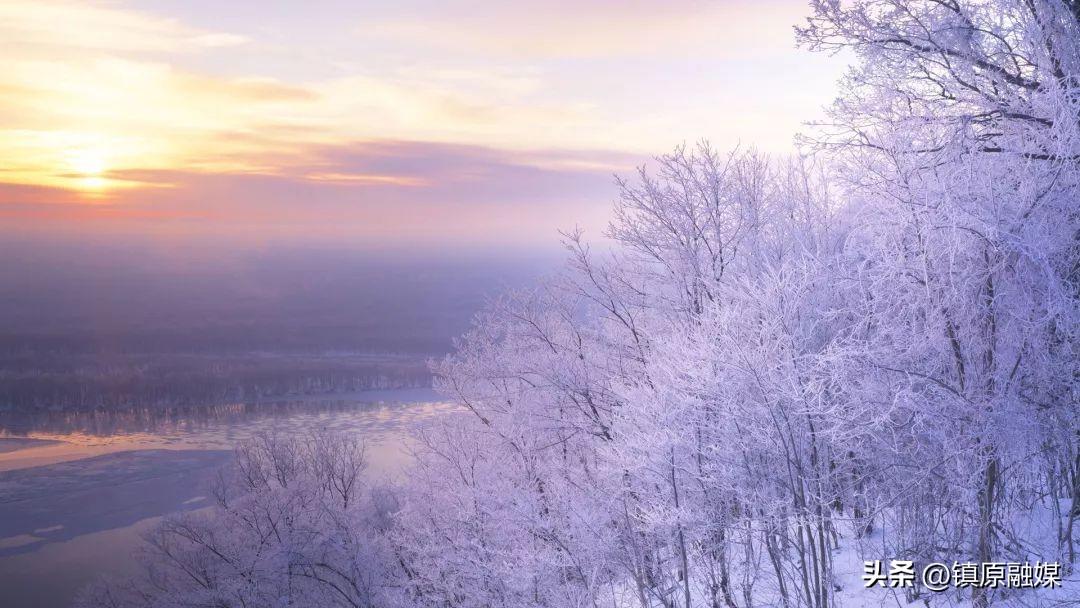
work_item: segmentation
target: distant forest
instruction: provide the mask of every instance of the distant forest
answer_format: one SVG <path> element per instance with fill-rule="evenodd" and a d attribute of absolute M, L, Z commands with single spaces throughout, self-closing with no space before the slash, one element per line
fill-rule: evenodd
<path fill-rule="evenodd" d="M 424 359 L 415 355 L 281 355 L 256 353 L 247 355 L 127 355 L 103 357 L 88 355 L 7 356 L 0 359 L 0 410 L 110 409 L 140 407 L 210 405 L 234 402 L 248 402 L 273 397 L 348 393 L 363 390 L 430 386 L 431 378 Z"/>
<path fill-rule="evenodd" d="M 207 247 L 212 260 L 195 267 L 178 267 L 151 243 L 20 243 L 17 239 L 0 244 L 0 250 L 12 263 L 0 270 L 0 410 L 76 410 L 217 404 L 302 395 L 338 394 L 368 389 L 430 386 L 427 359 L 445 355 L 490 294 L 534 277 L 544 262 L 485 256 L 438 259 L 436 253 L 415 253 L 388 261 L 386 253 L 337 250 L 259 252 Z"/>

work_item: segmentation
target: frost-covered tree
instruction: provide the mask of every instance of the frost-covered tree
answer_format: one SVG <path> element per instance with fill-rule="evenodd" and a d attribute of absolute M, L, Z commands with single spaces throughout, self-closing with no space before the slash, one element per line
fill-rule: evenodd
<path fill-rule="evenodd" d="M 930 561 L 1058 561 L 1074 573 L 1080 512 L 1080 343 L 1080 4 L 1061 0 L 816 0 L 798 39 L 812 50 L 843 51 L 856 58 L 827 124 L 818 125 L 799 158 L 771 158 L 748 150 L 722 154 L 704 144 L 662 156 L 620 185 L 606 249 L 597 252 L 579 231 L 565 234 L 568 267 L 533 289 L 509 294 L 480 314 L 453 354 L 434 366 L 438 387 L 463 410 L 423 430 L 408 481 L 387 496 L 356 490 L 358 462 L 346 444 L 267 443 L 241 450 L 239 492 L 222 493 L 216 515 L 170 519 L 152 538 L 154 575 L 141 585 L 99 590 L 95 605 L 245 605 L 367 605 L 449 607 L 842 607 L 858 597 L 861 558 Z M 904 598 L 935 605 L 1077 601 L 1077 595 L 968 590 L 933 595 L 916 586 Z"/>
<path fill-rule="evenodd" d="M 262 435 L 237 447 L 235 464 L 215 487 L 213 508 L 168 517 L 148 534 L 141 558 L 146 569 L 143 575 L 130 581 L 100 583 L 84 591 L 76 605 L 97 608 L 120 607 L 191 608 L 208 606 L 227 607 L 261 606 L 266 607 L 307 606 L 363 608 L 385 605 L 388 584 L 392 582 L 384 533 L 392 521 L 387 516 L 396 509 L 393 496 L 364 484 L 365 455 L 359 439 L 329 432 L 300 438 Z"/>
<path fill-rule="evenodd" d="M 854 51 L 858 61 L 845 80 L 844 96 L 833 110 L 831 129 L 818 142 L 844 163 L 851 203 L 861 217 L 847 248 L 864 294 L 851 304 L 867 325 L 860 369 L 844 385 L 909 409 L 908 431 L 894 435 L 891 479 L 876 482 L 881 504 L 900 503 L 890 514 L 904 519 L 891 550 L 922 559 L 1024 559 L 1038 540 L 1014 521 L 1040 507 L 1035 497 L 1048 495 L 1057 524 L 1055 557 L 1069 564 L 1076 559 L 1072 529 L 1077 503 L 1077 353 L 1080 161 L 1080 4 L 1055 0 L 975 1 L 870 0 L 847 3 L 814 2 L 815 14 L 798 34 L 810 49 Z M 919 520 L 936 522 L 932 531 L 915 525 Z M 986 605 L 990 598 L 977 590 L 975 602 Z"/>
<path fill-rule="evenodd" d="M 577 597 L 642 605 L 835 605 L 854 582 L 838 579 L 834 559 L 842 545 L 858 538 L 865 555 L 926 561 L 1075 559 L 1077 419 L 1076 400 L 1078 107 L 1076 5 L 1032 0 L 990 2 L 886 0 L 812 3 L 814 14 L 798 36 L 812 50 L 852 50 L 856 60 L 829 123 L 816 132 L 814 159 L 784 165 L 753 154 L 719 155 L 706 147 L 662 157 L 635 182 L 624 181 L 610 233 L 616 252 L 599 262 L 578 234 L 570 235 L 571 267 L 567 275 L 535 293 L 506 300 L 482 318 L 457 354 L 438 368 L 444 387 L 476 416 L 471 457 L 511 495 L 526 489 L 540 501 L 521 513 L 513 530 L 531 530 L 528 554 L 591 555 L 594 574 L 518 581 L 535 605 L 558 604 L 556 589 L 575 584 Z M 546 543 L 535 526 L 560 525 L 570 538 Z M 484 501 L 484 520 L 504 520 L 501 503 Z M 438 447 L 445 466 L 461 469 L 459 458 Z M 975 592 L 977 605 L 1011 597 Z"/>

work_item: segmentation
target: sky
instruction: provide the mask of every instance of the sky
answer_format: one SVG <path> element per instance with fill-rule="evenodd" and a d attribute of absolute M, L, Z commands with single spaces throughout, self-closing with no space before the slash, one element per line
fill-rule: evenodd
<path fill-rule="evenodd" d="M 0 229 L 32 239 L 127 235 L 164 239 L 195 235 L 219 241 L 431 244 L 462 249 L 481 243 L 519 247 L 556 240 L 558 229 L 601 230 L 616 192 L 613 178 L 684 142 L 707 138 L 721 149 L 742 145 L 780 154 L 791 150 L 793 137 L 831 101 L 842 67 L 840 60 L 795 49 L 792 27 L 807 15 L 805 0 L 525 1 L 487 3 L 450 0 L 258 2 L 187 0 L 82 1 L 0 0 Z"/>

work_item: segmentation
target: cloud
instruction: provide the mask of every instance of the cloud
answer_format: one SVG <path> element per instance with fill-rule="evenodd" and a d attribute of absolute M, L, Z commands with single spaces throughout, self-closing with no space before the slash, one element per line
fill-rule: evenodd
<path fill-rule="evenodd" d="M 752 56 L 791 45 L 790 26 L 776 26 L 795 23 L 805 9 L 805 2 L 797 0 L 742 0 L 719 2 L 712 0 L 679 0 L 668 2 L 636 2 L 605 0 L 586 2 L 566 0 L 548 1 L 528 0 L 523 2 L 483 4 L 469 1 L 447 2 L 423 11 L 366 23 L 356 29 L 359 35 L 379 37 L 406 46 L 436 48 L 458 53 L 497 54 L 529 58 L 603 58 L 633 56 L 666 57 L 700 53 L 731 56 Z"/>
<path fill-rule="evenodd" d="M 54 51 L 59 47 L 70 49 L 127 52 L 193 52 L 205 49 L 244 44 L 248 38 L 236 34 L 204 31 L 186 26 L 178 21 L 93 2 L 57 0 L 1 0 L 0 5 L 0 37 L 9 51 L 14 48 Z"/>
<path fill-rule="evenodd" d="M 815 75 L 761 58 L 790 45 L 788 10 L 796 3 L 634 2 L 542 3 L 446 4 L 420 0 L 343 11 L 366 16 L 359 33 L 351 20 L 309 15 L 306 8 L 282 5 L 267 11 L 236 5 L 215 13 L 207 28 L 113 4 L 0 0 L 0 184 L 0 212 L 26 218 L 51 204 L 42 222 L 89 216 L 193 225 L 267 226 L 294 223 L 326 229 L 332 223 L 350 235 L 392 226 L 437 231 L 439 225 L 470 233 L 497 225 L 509 235 L 529 224 L 563 227 L 600 218 L 612 196 L 610 175 L 640 163 L 641 151 L 660 152 L 681 141 L 719 135 L 722 147 L 739 139 L 785 144 L 797 122 L 793 108 L 813 103 Z M 186 6 L 157 9 L 201 19 L 206 10 Z M 65 205 L 90 205 L 77 213 Z"/>
<path fill-rule="evenodd" d="M 525 98 L 541 87 L 534 75 L 496 70 L 410 67 L 347 75 L 310 82 L 287 82 L 267 76 L 227 75 L 180 67 L 172 55 L 199 50 L 221 54 L 248 39 L 242 35 L 205 31 L 165 19 L 107 5 L 77 5 L 64 2 L 33 3 L 16 1 L 0 4 L 0 32 L 9 51 L 0 66 L 0 157 L 5 159 L 4 181 L 104 192 L 133 184 L 115 177 L 120 170 L 139 169 L 272 173 L 295 162 L 310 146 L 338 144 L 358 139 L 404 138 L 499 145 L 550 145 L 589 122 L 588 111 L 574 104 L 529 101 Z M 324 174 L 323 179 L 358 179 L 341 175 Z M 537 138 L 537 124 L 551 126 Z M 100 165 L 92 174 L 83 169 Z"/>
<path fill-rule="evenodd" d="M 63 189 L 0 184 L 0 219 L 6 223 L 67 224 L 96 220 L 128 225 L 132 230 L 201 231 L 209 229 L 241 234 L 301 234 L 310 239 L 352 239 L 377 242 L 409 237 L 438 241 L 554 242 L 556 231 L 581 223 L 599 231 L 615 192 L 611 168 L 628 171 L 643 159 L 621 152 L 540 150 L 524 151 L 434 142 L 368 141 L 310 149 L 303 162 L 272 173 L 223 174 L 180 170 L 123 170 L 110 173 L 107 178 L 135 184 L 172 184 L 170 188 L 133 187 L 116 191 L 106 200 L 90 206 L 79 195 Z"/>

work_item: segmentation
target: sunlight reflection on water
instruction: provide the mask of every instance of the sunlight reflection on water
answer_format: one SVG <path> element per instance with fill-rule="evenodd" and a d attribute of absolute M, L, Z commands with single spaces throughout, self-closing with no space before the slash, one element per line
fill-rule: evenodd
<path fill-rule="evenodd" d="M 6 438 L 31 438 L 42 443 L 0 453 L 0 472 L 57 463 L 121 451 L 148 449 L 231 449 L 239 442 L 258 433 L 301 434 L 317 430 L 358 433 L 368 446 L 372 469 L 383 471 L 393 469 L 402 462 L 397 449 L 408 429 L 423 420 L 454 410 L 454 406 L 443 401 L 431 389 L 403 389 L 361 393 L 328 399 L 286 400 L 185 408 L 151 408 L 121 412 L 44 412 L 31 415 L 0 415 L 0 444 Z"/>

